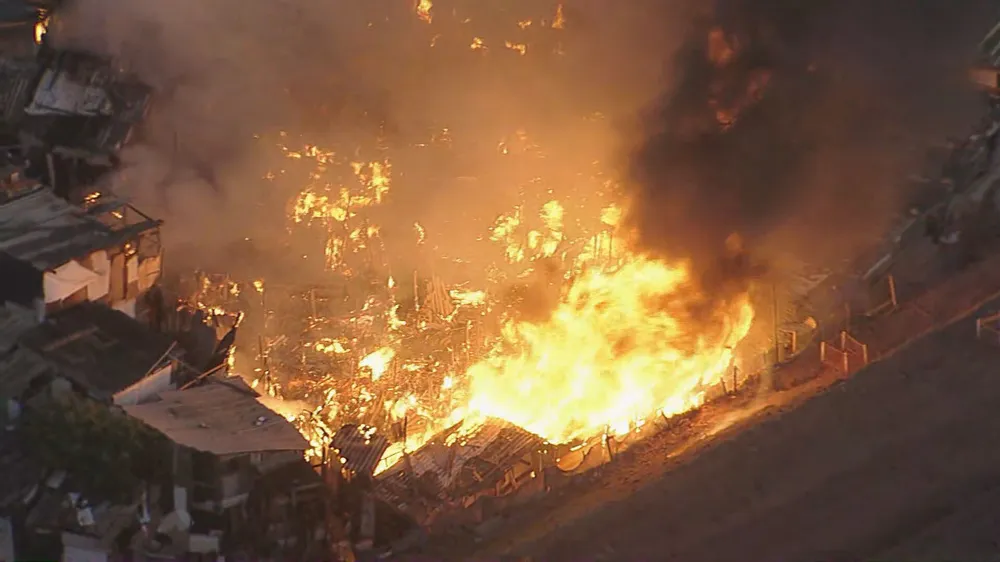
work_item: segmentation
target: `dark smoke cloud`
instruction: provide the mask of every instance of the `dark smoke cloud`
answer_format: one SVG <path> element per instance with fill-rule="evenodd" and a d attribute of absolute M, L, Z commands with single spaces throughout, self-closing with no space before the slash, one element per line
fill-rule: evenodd
<path fill-rule="evenodd" d="M 646 117 L 645 137 L 631 159 L 635 203 L 631 216 L 645 247 L 675 257 L 690 258 L 699 272 L 716 277 L 728 235 L 739 232 L 753 250 L 765 254 L 789 253 L 826 266 L 857 251 L 885 228 L 900 202 L 902 180 L 920 165 L 920 147 L 967 130 L 983 109 L 966 84 L 966 72 L 980 38 L 994 21 L 993 2 L 983 0 L 719 0 L 713 15 L 696 19 L 688 29 L 687 40 L 668 65 L 669 89 Z M 721 28 L 737 53 L 727 65 L 710 64 L 708 34 L 712 28 Z M 729 129 L 722 131 L 708 102 L 715 98 L 721 106 L 748 105 Z M 759 88 L 757 104 L 747 92 L 752 84 Z"/>

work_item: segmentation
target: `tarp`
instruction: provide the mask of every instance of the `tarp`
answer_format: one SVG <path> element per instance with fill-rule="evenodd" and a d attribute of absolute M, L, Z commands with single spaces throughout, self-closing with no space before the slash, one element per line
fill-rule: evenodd
<path fill-rule="evenodd" d="M 110 290 L 110 262 L 107 255 L 107 252 L 102 250 L 91 254 L 90 262 L 91 268 L 99 277 L 87 286 L 88 292 L 88 300 L 94 300 L 99 299 L 107 295 Z"/>
<path fill-rule="evenodd" d="M 161 261 L 159 256 L 153 256 L 139 262 L 138 270 L 139 280 L 139 291 L 144 292 L 153 286 L 159 278 L 160 274 L 160 263 Z"/>
<path fill-rule="evenodd" d="M 45 273 L 43 282 L 45 302 L 51 303 L 63 300 L 92 283 L 99 281 L 100 275 L 82 265 L 78 261 L 73 260 L 52 271 Z"/>

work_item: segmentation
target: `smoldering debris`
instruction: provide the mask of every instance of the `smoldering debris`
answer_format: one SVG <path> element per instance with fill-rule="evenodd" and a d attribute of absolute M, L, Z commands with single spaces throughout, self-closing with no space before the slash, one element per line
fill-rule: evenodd
<path fill-rule="evenodd" d="M 645 247 L 675 258 L 690 258 L 698 272 L 717 278 L 727 236 L 738 231 L 759 257 L 789 253 L 826 267 L 855 251 L 890 222 L 901 195 L 898 186 L 919 160 L 924 143 L 968 128 L 981 107 L 965 84 L 965 72 L 979 36 L 992 20 L 990 2 L 937 0 L 916 3 L 905 0 L 799 2 L 780 0 L 719 0 L 714 14 L 692 25 L 686 43 L 669 61 L 668 89 L 647 113 L 643 138 L 631 160 L 634 205 L 630 216 Z"/>

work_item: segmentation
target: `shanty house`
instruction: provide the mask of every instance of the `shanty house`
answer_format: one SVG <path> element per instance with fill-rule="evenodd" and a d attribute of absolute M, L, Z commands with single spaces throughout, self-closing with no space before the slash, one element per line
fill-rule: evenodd
<path fill-rule="evenodd" d="M 127 142 L 136 126 L 146 115 L 151 97 L 151 89 L 120 70 L 109 60 L 86 53 L 54 50 L 42 45 L 34 61 L 4 61 L 0 68 L 0 112 L 8 127 L 18 130 L 24 144 L 28 146 L 48 146 L 63 154 L 83 158 L 103 157 L 115 154 Z"/>
<path fill-rule="evenodd" d="M 38 325 L 21 335 L 16 346 L 0 359 L 0 365 L 20 365 L 21 372 L 2 367 L 4 378 L 13 377 L 19 382 L 10 389 L 16 398 L 31 386 L 37 387 L 39 379 L 54 383 L 53 391 L 72 388 L 81 394 L 97 400 L 119 404 L 136 404 L 152 398 L 161 392 L 174 387 L 180 352 L 170 339 L 145 327 L 125 314 L 97 303 L 85 302 L 51 315 Z M 23 373 L 37 373 L 30 381 Z"/>
<path fill-rule="evenodd" d="M 223 514 L 227 516 L 226 528 L 233 529 L 242 527 L 242 509 L 232 509 L 243 505 L 257 478 L 279 468 L 301 460 L 310 445 L 290 422 L 261 403 L 256 393 L 237 377 L 209 378 L 207 383 L 184 390 L 162 392 L 158 401 L 123 407 L 126 413 L 161 433 L 175 444 L 173 509 L 179 520 L 191 519 L 189 513 Z"/>
<path fill-rule="evenodd" d="M 99 200 L 84 210 L 59 198 L 47 187 L 34 187 L 0 203 L 0 272 L 0 301 L 13 303 L 37 310 L 40 316 L 82 301 L 100 301 L 134 318 L 142 295 L 158 281 L 160 276 L 161 250 L 158 221 L 146 217 L 125 203 L 114 199 Z"/>

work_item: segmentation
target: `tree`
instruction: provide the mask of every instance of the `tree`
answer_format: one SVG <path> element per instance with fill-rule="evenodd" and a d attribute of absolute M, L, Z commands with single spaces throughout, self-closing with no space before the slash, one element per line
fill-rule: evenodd
<path fill-rule="evenodd" d="M 50 469 L 65 470 L 73 479 L 80 493 L 95 502 L 103 501 L 130 502 L 140 482 L 156 480 L 163 476 L 163 469 L 170 465 L 165 439 L 139 422 L 108 406 L 92 400 L 71 396 L 64 400 L 52 401 L 32 407 L 24 413 L 22 429 L 28 454 Z"/>

